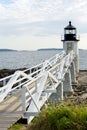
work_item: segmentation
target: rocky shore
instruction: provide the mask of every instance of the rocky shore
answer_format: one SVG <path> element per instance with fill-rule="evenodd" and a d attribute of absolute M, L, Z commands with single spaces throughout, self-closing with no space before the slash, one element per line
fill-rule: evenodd
<path fill-rule="evenodd" d="M 74 90 L 73 94 L 70 98 L 72 101 L 73 99 L 75 103 L 83 104 L 87 103 L 87 70 L 80 70 L 77 77 L 77 83 L 73 85 L 73 90 Z"/>
<path fill-rule="evenodd" d="M 20 70 L 25 70 L 27 68 L 22 68 L 18 69 L 1 69 L 0 72 L 0 79 L 10 75 L 14 73 L 15 71 Z"/>

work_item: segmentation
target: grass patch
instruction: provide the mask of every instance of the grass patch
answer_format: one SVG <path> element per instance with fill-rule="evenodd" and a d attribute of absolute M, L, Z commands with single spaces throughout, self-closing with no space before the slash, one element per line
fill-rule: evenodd
<path fill-rule="evenodd" d="M 46 130 L 44 129 L 48 130 L 46 129 L 51 130 L 87 130 L 87 104 L 81 105 L 83 104 L 79 105 L 74 105 L 76 106 L 71 105 L 71 103 L 65 103 L 58 105 L 59 104 L 52 105 L 52 104 L 47 107 L 49 108 L 44 108 L 41 112 L 38 117 L 36 117 L 28 127 L 27 130 Z"/>
<path fill-rule="evenodd" d="M 11 125 L 13 126 L 8 129 L 9 130 L 26 130 L 26 126 L 25 125 L 20 123 L 15 123 L 17 124 Z"/>

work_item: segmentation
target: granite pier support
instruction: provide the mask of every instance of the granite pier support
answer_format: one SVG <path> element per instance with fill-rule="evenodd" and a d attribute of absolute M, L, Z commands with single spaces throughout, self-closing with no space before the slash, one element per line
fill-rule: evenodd
<path fill-rule="evenodd" d="M 76 74 L 75 63 L 73 62 L 72 61 L 70 69 L 71 75 L 72 84 L 75 84 L 76 82 Z"/>
<path fill-rule="evenodd" d="M 63 88 L 64 96 L 67 95 L 71 95 L 73 93 L 72 84 L 71 75 L 70 68 L 65 75 L 64 78 L 63 84 Z"/>

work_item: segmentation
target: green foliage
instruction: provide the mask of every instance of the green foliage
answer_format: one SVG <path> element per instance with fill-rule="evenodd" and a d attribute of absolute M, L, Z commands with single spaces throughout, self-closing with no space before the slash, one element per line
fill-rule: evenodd
<path fill-rule="evenodd" d="M 25 130 L 26 128 L 23 124 L 17 123 L 15 124 L 10 128 L 7 130 Z"/>
<path fill-rule="evenodd" d="M 87 130 L 87 108 L 86 104 L 84 105 L 78 105 L 72 106 L 74 105 L 67 104 L 63 103 L 65 104 L 57 105 L 59 104 L 52 105 L 52 104 L 48 106 L 49 107 L 45 109 L 45 107 L 42 111 L 39 115 L 39 116 L 34 119 L 32 123 L 28 128 L 28 130 L 46 130 L 44 129 L 48 130 L 46 129 L 51 130 Z"/>

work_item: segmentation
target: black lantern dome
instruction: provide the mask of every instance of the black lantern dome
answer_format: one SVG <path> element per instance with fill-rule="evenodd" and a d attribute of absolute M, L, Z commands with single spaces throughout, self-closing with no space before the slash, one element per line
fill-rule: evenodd
<path fill-rule="evenodd" d="M 72 27 L 71 21 L 69 21 L 69 25 L 64 28 L 66 30 L 76 30 L 76 29 L 73 25 Z"/>
<path fill-rule="evenodd" d="M 61 41 L 80 41 L 76 38 L 77 36 L 76 37 L 77 34 L 76 29 L 71 23 L 71 21 L 69 21 L 69 25 L 64 28 L 64 39 Z"/>

